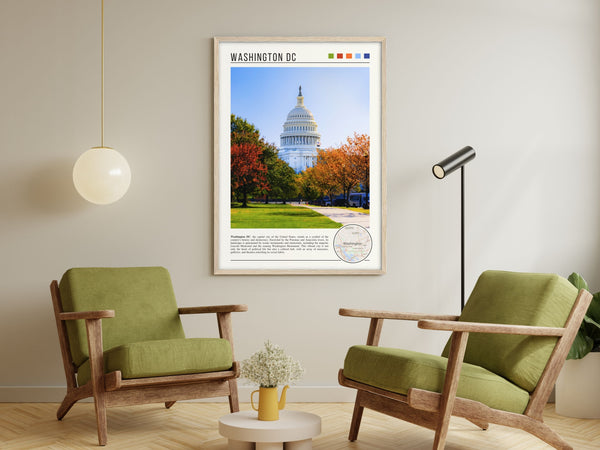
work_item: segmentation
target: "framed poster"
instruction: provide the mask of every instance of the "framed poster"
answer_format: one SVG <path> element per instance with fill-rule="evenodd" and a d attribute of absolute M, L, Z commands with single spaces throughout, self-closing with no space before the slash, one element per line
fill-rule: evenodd
<path fill-rule="evenodd" d="M 247 37 L 214 38 L 214 181 L 214 274 L 380 274 L 385 272 L 385 38 Z"/>

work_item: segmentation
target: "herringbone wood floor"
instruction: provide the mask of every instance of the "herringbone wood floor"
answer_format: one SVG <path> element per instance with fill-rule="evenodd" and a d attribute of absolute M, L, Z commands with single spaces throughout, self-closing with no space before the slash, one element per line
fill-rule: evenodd
<path fill-rule="evenodd" d="M 217 422 L 219 417 L 229 412 L 227 403 L 177 403 L 168 411 L 161 404 L 108 408 L 108 448 L 121 449 L 200 449 L 223 450 L 227 448 L 226 440 L 219 435 Z M 0 403 L 0 449 L 31 449 L 35 448 L 62 449 L 97 448 L 97 439 L 93 403 L 77 403 L 62 421 L 57 421 L 55 415 L 58 404 L 48 403 Z M 314 440 L 314 449 L 328 450 L 351 449 L 359 450 L 374 449 L 431 449 L 433 432 L 369 410 L 365 410 L 358 441 L 351 443 L 346 441 L 353 405 L 348 403 L 303 403 L 287 405 L 287 408 L 315 413 L 322 417 L 322 434 Z M 525 450 L 550 448 L 537 439 L 521 431 L 493 425 L 486 431 L 481 431 L 465 420 L 452 418 L 446 449 L 451 450 L 514 449 Z M 554 405 L 548 404 L 545 413 L 545 421 L 576 449 L 600 449 L 600 420 L 584 420 L 567 418 L 554 414 Z M 243 403 L 241 410 L 249 410 L 249 405 Z"/>

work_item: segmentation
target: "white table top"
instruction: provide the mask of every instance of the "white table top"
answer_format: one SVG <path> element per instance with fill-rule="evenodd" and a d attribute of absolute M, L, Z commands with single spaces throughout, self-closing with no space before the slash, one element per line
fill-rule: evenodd
<path fill-rule="evenodd" d="M 280 419 L 276 421 L 266 421 L 258 420 L 258 413 L 254 411 L 243 411 L 225 415 L 219 419 L 219 431 L 221 435 L 230 439 L 251 442 L 288 442 L 309 439 L 320 434 L 321 430 L 321 418 L 315 414 L 290 410 L 281 410 L 279 413 Z"/>

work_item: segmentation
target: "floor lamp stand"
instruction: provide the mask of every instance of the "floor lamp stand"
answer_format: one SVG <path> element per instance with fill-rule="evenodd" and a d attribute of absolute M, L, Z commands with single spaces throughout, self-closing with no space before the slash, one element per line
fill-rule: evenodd
<path fill-rule="evenodd" d="M 465 223 L 464 216 L 465 218 L 464 197 L 464 165 L 461 168 L 461 313 L 464 308 L 465 304 L 465 244 L 464 246 L 465 238 Z"/>
<path fill-rule="evenodd" d="M 459 168 L 461 169 L 461 313 L 464 308 L 465 304 L 465 235 L 464 190 L 464 165 L 475 158 L 476 154 L 474 149 L 470 146 L 466 146 L 432 167 L 432 171 L 435 177 L 439 179 L 445 178 L 446 176 Z"/>

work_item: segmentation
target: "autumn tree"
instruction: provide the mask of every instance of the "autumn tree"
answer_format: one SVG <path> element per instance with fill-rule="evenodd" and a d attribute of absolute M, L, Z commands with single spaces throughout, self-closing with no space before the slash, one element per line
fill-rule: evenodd
<path fill-rule="evenodd" d="M 315 177 L 315 167 L 308 167 L 307 169 L 297 176 L 296 180 L 298 193 L 303 199 L 310 200 L 314 200 L 325 195 L 325 191 L 321 188 L 317 181 Z"/>
<path fill-rule="evenodd" d="M 231 187 L 232 193 L 243 199 L 243 206 L 247 206 L 247 199 L 249 195 L 265 195 L 265 203 L 268 203 L 269 196 L 276 198 L 280 198 L 285 201 L 296 196 L 297 190 L 294 170 L 285 162 L 279 158 L 277 146 L 266 142 L 261 136 L 258 129 L 244 119 L 232 114 L 230 119 L 231 139 Z M 234 146 L 237 158 L 241 158 L 239 163 L 244 162 L 244 158 L 257 159 L 250 161 L 249 168 L 241 168 L 237 164 L 234 168 Z M 245 182 L 234 188 L 234 181 L 238 181 L 240 176 L 233 171 L 243 170 Z M 254 181 L 250 175 L 256 171 Z M 252 146 L 252 151 L 248 150 Z"/>
<path fill-rule="evenodd" d="M 317 152 L 317 161 L 315 165 L 312 169 L 312 175 L 314 182 L 322 192 L 326 193 L 330 198 L 333 206 L 333 199 L 340 189 L 334 174 L 335 170 L 336 160 L 334 153 L 336 149 L 319 149 Z"/>
<path fill-rule="evenodd" d="M 369 135 L 354 133 L 354 137 L 347 137 L 346 142 L 340 148 L 339 160 L 337 176 L 337 179 L 344 193 L 345 198 L 348 202 L 350 192 L 361 184 L 364 191 L 369 192 L 370 142 Z"/>
<path fill-rule="evenodd" d="M 355 133 L 352 137 L 347 138 L 345 143 L 338 148 L 332 148 L 318 151 L 316 164 L 312 176 L 319 189 L 329 194 L 333 202 L 333 196 L 338 193 L 342 193 L 346 201 L 348 201 L 350 193 L 362 185 L 364 191 L 369 193 L 369 162 L 370 144 L 368 135 Z"/>
<path fill-rule="evenodd" d="M 346 152 L 341 148 L 330 150 L 328 157 L 330 161 L 329 169 L 333 180 L 335 184 L 342 193 L 345 200 L 348 201 L 350 192 L 360 181 L 357 176 L 357 172 Z"/>
<path fill-rule="evenodd" d="M 262 150 L 258 145 L 250 143 L 244 142 L 243 143 L 231 145 L 231 192 L 242 199 L 242 207 L 247 207 L 247 203 L 248 195 L 260 190 L 265 189 L 267 185 L 266 175 L 268 170 L 261 160 Z"/>

